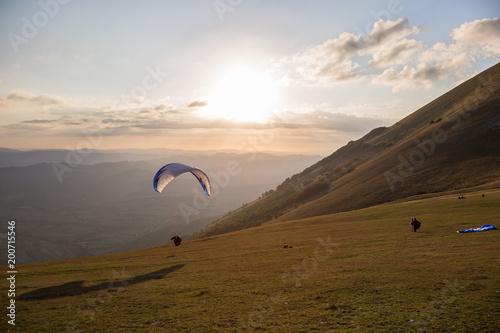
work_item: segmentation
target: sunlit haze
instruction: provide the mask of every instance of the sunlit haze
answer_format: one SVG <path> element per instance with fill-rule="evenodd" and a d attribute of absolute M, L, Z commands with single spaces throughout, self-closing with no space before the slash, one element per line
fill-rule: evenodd
<path fill-rule="evenodd" d="M 275 87 L 278 82 L 274 82 L 264 74 L 250 68 L 240 67 L 229 70 L 213 83 L 213 91 L 208 98 L 208 104 L 204 111 L 207 117 L 212 119 L 221 118 L 238 122 L 264 122 L 272 117 L 273 109 L 276 110 L 278 97 Z"/>
<path fill-rule="evenodd" d="M 0 27 L 2 42 L 0 46 L 0 147 L 19 149 L 78 149 L 86 139 L 93 149 L 137 148 L 165 148 L 195 150 L 246 150 L 299 152 L 327 154 L 378 127 L 391 125 L 467 79 L 497 63 L 500 58 L 500 5 L 496 0 L 460 1 L 304 1 L 73 1 L 43 0 L 39 1 L 3 1 L 0 5 Z M 246 144 L 260 137 L 271 138 L 254 145 Z M 100 139 L 88 141 L 88 135 Z"/>

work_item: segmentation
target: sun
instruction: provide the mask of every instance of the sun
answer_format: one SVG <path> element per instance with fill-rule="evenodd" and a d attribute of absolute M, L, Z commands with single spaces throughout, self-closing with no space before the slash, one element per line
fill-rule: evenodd
<path fill-rule="evenodd" d="M 208 104 L 204 112 L 207 117 L 219 119 L 221 118 L 239 122 L 264 122 L 271 118 L 276 106 L 276 85 L 267 75 L 249 67 L 238 67 L 230 70 L 220 77 L 208 98 Z"/>

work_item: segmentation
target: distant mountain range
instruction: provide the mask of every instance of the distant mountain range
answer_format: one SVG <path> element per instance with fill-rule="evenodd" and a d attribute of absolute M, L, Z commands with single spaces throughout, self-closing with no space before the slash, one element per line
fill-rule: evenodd
<path fill-rule="evenodd" d="M 66 160 L 68 154 L 79 154 L 74 151 L 57 150 L 21 152 L 1 149 L 0 156 L 4 165 L 24 164 L 0 168 L 0 217 L 3 221 L 15 220 L 18 249 L 16 255 L 18 263 L 24 263 L 96 255 L 159 245 L 169 242 L 171 236 L 176 234 L 187 235 L 205 226 L 210 222 L 262 194 L 271 184 L 278 185 L 284 176 L 293 174 L 319 160 L 320 156 L 289 155 L 283 156 L 259 153 L 249 154 L 171 151 L 128 152 L 124 151 L 94 151 L 84 155 L 79 164 L 70 159 Z M 152 183 L 156 171 L 162 166 L 171 162 L 181 162 L 200 167 L 212 177 L 213 192 L 210 198 L 201 195 L 201 188 L 195 178 L 188 174 L 179 176 L 160 194 L 154 191 Z M 229 163 L 237 164 L 239 172 L 228 177 L 224 174 Z M 0 231 L 0 245 L 5 241 L 5 231 Z M 0 255 L 5 252 L 7 247 L 0 246 Z"/>
<path fill-rule="evenodd" d="M 500 63 L 463 83 L 389 127 L 376 128 L 359 140 L 352 141 L 329 156 L 287 179 L 274 189 L 268 190 L 265 197 L 254 201 L 214 222 L 196 236 L 209 236 L 259 225 L 271 221 L 291 220 L 362 208 L 416 195 L 429 195 L 433 193 L 466 188 L 489 183 L 500 187 Z"/>
<path fill-rule="evenodd" d="M 0 147 L 0 167 L 19 166 L 26 166 L 41 163 L 51 163 L 55 162 L 68 163 L 74 163 L 78 160 L 78 164 L 87 165 L 95 164 L 105 162 L 134 161 L 141 161 L 163 157 L 179 155 L 183 156 L 198 155 L 212 155 L 217 152 L 199 152 L 170 149 L 135 149 L 127 150 L 123 149 L 117 150 L 94 150 L 48 149 L 26 150 L 17 150 Z"/>

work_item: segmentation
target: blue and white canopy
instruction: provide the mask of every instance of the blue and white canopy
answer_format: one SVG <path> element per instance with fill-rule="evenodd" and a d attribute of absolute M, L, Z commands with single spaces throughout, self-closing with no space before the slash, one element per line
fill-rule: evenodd
<path fill-rule="evenodd" d="M 482 226 L 477 228 L 473 228 L 457 231 L 457 233 L 462 233 L 477 232 L 490 230 L 494 230 L 496 229 L 494 225 L 482 225 Z"/>
<path fill-rule="evenodd" d="M 184 164 L 178 163 L 171 163 L 162 167 L 156 174 L 154 178 L 153 183 L 154 188 L 157 192 L 161 193 L 164 188 L 176 177 L 183 173 L 190 172 L 197 178 L 203 189 L 206 195 L 210 196 L 211 192 L 211 188 L 209 179 L 207 175 L 201 170 L 197 168 Z"/>

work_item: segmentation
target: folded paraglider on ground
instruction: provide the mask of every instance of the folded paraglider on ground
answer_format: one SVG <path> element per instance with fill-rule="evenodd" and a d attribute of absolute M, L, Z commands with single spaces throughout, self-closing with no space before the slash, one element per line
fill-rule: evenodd
<path fill-rule="evenodd" d="M 477 232 L 490 230 L 494 230 L 497 228 L 493 225 L 482 225 L 481 227 L 475 228 L 466 229 L 457 231 L 457 233 L 464 233 Z"/>

